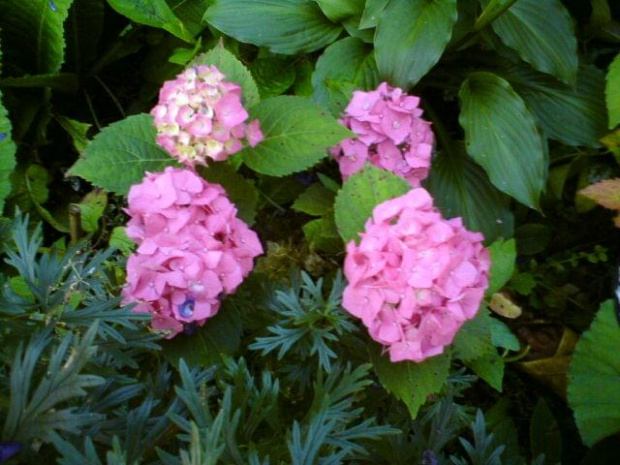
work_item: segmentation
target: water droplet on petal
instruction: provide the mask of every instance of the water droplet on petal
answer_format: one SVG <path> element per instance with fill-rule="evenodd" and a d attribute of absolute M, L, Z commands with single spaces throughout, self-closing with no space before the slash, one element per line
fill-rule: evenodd
<path fill-rule="evenodd" d="M 180 316 L 184 318 L 188 318 L 192 316 L 194 311 L 195 299 L 192 297 L 187 297 L 185 301 L 186 302 L 184 302 L 178 306 L 178 311 Z"/>
<path fill-rule="evenodd" d="M 401 123 L 398 121 L 393 121 L 392 126 L 395 129 L 399 129 L 401 127 Z"/>
<path fill-rule="evenodd" d="M 365 103 L 362 108 L 364 109 L 362 110 L 368 110 L 370 109 L 370 105 L 369 103 Z"/>

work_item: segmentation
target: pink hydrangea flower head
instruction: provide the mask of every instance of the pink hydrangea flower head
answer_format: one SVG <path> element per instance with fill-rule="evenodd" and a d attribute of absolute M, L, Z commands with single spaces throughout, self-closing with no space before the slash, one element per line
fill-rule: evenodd
<path fill-rule="evenodd" d="M 264 139 L 257 120 L 246 125 L 249 116 L 241 102 L 241 86 L 224 80 L 225 76 L 214 66 L 201 65 L 186 70 L 173 80 L 165 82 L 160 91 L 158 103 L 151 112 L 154 117 L 158 134 L 156 139 L 158 144 L 181 162 L 193 168 L 196 164 L 206 165 L 209 158 L 218 161 L 224 160 L 229 156 L 241 150 L 246 142 L 253 147 Z"/>
<path fill-rule="evenodd" d="M 356 137 L 343 140 L 338 146 L 333 147 L 330 151 L 339 164 L 341 173 L 344 179 L 359 171 L 367 161 L 378 167 L 392 172 L 406 179 L 412 187 L 418 187 L 421 181 L 427 177 L 429 172 L 434 141 L 434 136 L 429 123 L 421 118 L 423 112 L 419 107 L 419 98 L 403 93 L 402 89 L 390 87 L 387 83 L 382 83 L 376 90 L 368 92 L 355 91 L 340 122 L 355 133 Z"/>
<path fill-rule="evenodd" d="M 373 215 L 367 222 L 358 246 L 353 240 L 347 245 L 344 272 L 348 282 L 343 295 L 343 306 L 348 312 L 362 320 L 372 338 L 386 347 L 392 362 L 407 360 L 418 362 L 443 352 L 445 346 L 451 344 L 461 326 L 476 315 L 488 284 L 490 261 L 489 252 L 482 246 L 483 234 L 467 231 L 460 218 L 445 220 L 433 205 L 432 196 L 423 188 L 415 188 L 405 195 L 382 203 L 373 209 Z"/>
<path fill-rule="evenodd" d="M 207 182 L 192 170 L 169 167 L 159 173 L 148 173 L 141 183 L 133 186 L 129 192 L 127 212 L 131 218 L 127 225 L 127 235 L 139 245 L 136 252 L 129 257 L 127 265 L 127 283 L 123 293 L 125 303 L 137 302 L 136 310 L 153 313 L 152 325 L 156 329 L 167 330 L 170 338 L 182 331 L 185 323 L 202 325 L 219 311 L 221 296 L 234 292 L 253 267 L 253 259 L 264 251 L 255 232 L 236 216 L 237 211 L 221 186 Z"/>

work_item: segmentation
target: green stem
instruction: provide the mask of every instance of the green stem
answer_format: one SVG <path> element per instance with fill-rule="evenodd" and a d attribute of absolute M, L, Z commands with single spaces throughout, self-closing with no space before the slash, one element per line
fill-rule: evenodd
<path fill-rule="evenodd" d="M 450 48 L 454 50 L 458 50 L 465 45 L 476 36 L 481 31 L 507 11 L 518 0 L 492 0 L 490 2 L 477 19 L 472 29 L 460 39 L 456 42 Z M 497 5 L 503 1 L 507 2 L 499 7 Z"/>

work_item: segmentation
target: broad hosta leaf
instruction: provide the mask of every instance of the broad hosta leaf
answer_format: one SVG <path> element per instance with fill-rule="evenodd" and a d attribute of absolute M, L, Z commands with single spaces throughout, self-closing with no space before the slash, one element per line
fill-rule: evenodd
<path fill-rule="evenodd" d="M 589 330 L 582 335 L 575 349 L 569 371 L 568 400 L 572 409 L 584 443 L 589 446 L 608 436 L 620 432 L 620 352 L 617 345 L 620 340 L 620 328 L 615 314 L 613 302 L 609 300 L 602 304 Z"/>
<path fill-rule="evenodd" d="M 73 0 L 30 0 L 26 1 L 14 0 L 0 0 L 0 25 L 4 52 L 4 60 L 7 65 L 7 75 L 38 74 L 54 73 L 59 71 L 64 60 L 65 40 L 63 30 L 63 25 Z"/>
<path fill-rule="evenodd" d="M 254 184 L 246 179 L 240 174 L 230 165 L 226 163 L 212 163 L 206 168 L 200 168 L 200 173 L 209 181 L 221 185 L 226 191 L 229 198 L 234 203 L 238 210 L 237 216 L 251 226 L 254 223 L 259 194 Z"/>
<path fill-rule="evenodd" d="M 278 96 L 261 102 L 250 110 L 251 119 L 258 119 L 265 139 L 254 148 L 248 147 L 242 151 L 245 163 L 259 173 L 275 176 L 281 176 L 304 170 L 316 163 L 327 155 L 327 149 L 345 138 L 350 137 L 351 133 L 320 107 L 303 97 L 287 96 Z"/>
<path fill-rule="evenodd" d="M 315 0 L 319 5 L 324 14 L 333 22 L 341 22 L 346 19 L 359 14 L 364 10 L 364 0 Z"/>
<path fill-rule="evenodd" d="M 186 29 L 183 23 L 174 13 L 165 0 L 107 0 L 111 7 L 119 13 L 137 23 L 166 30 L 175 36 L 187 42 L 191 41 L 193 37 L 191 33 Z"/>
<path fill-rule="evenodd" d="M 202 16 L 213 0 L 166 0 L 173 12 L 182 22 L 192 35 L 195 36 L 199 33 L 207 26 L 202 20 Z"/>
<path fill-rule="evenodd" d="M 251 63 L 250 68 L 253 76 L 258 86 L 260 95 L 263 99 L 275 96 L 280 95 L 290 88 L 294 83 L 296 79 L 296 63 L 291 60 L 285 60 L 273 57 L 268 57 L 255 60 Z"/>
<path fill-rule="evenodd" d="M 240 314 L 235 307 L 225 300 L 222 307 L 216 315 L 208 320 L 205 325 L 197 330 L 195 334 L 189 335 L 179 335 L 163 344 L 163 356 L 176 366 L 182 357 L 190 368 L 198 366 L 206 367 L 221 362 L 222 355 L 234 355 L 239 348 L 243 331 Z"/>
<path fill-rule="evenodd" d="M 516 254 L 516 245 L 514 239 L 506 241 L 500 239 L 492 244 L 489 248 L 492 263 L 489 278 L 489 286 L 487 290 L 487 295 L 495 293 L 502 289 L 512 276 L 515 268 Z"/>
<path fill-rule="evenodd" d="M 341 26 L 333 23 L 323 14 L 320 8 L 315 2 L 304 0 L 217 0 L 213 6 L 206 11 L 204 19 L 214 27 L 239 41 L 265 47 L 276 53 L 289 54 L 305 53 L 314 51 L 324 47 L 337 39 L 342 30 Z"/>
<path fill-rule="evenodd" d="M 336 84 L 341 83 L 351 84 L 351 88 L 366 90 L 374 89 L 379 83 L 378 73 L 372 48 L 359 39 L 353 38 L 346 38 L 335 43 L 326 48 L 324 52 L 318 60 L 312 78 L 314 92 L 312 97 L 314 101 L 330 108 L 333 114 L 338 116 L 350 100 L 351 94 L 342 92 L 342 87 Z"/>
<path fill-rule="evenodd" d="M 155 143 L 156 131 L 151 115 L 142 114 L 129 117 L 105 128 L 95 137 L 85 150 L 83 155 L 68 172 L 68 176 L 80 176 L 96 186 L 104 188 L 109 191 L 124 195 L 132 185 L 141 182 L 147 170 L 154 172 L 163 170 L 166 166 L 175 165 L 172 157 Z"/>
<path fill-rule="evenodd" d="M 467 151 L 487 172 L 491 181 L 496 187 L 529 207 L 538 208 L 539 196 L 546 183 L 548 164 L 547 149 L 537 128 L 533 117 L 521 98 L 516 94 L 507 81 L 492 73 L 484 72 L 476 72 L 471 74 L 463 84 L 459 93 L 461 104 L 461 112 L 459 120 L 465 130 Z"/>
<path fill-rule="evenodd" d="M 241 61 L 230 52 L 224 48 L 223 44 L 221 43 L 209 51 L 196 57 L 188 66 L 209 65 L 214 65 L 226 76 L 226 80 L 232 82 L 239 84 L 243 90 L 242 98 L 246 108 L 250 108 L 258 103 L 260 100 L 258 88 L 250 72 Z"/>
<path fill-rule="evenodd" d="M 347 179 L 336 198 L 335 205 L 335 219 L 338 230 L 345 243 L 359 238 L 358 233 L 363 232 L 366 221 L 372 216 L 372 212 L 375 206 L 387 200 L 401 196 L 407 193 L 411 188 L 405 180 L 387 171 L 382 170 L 368 164 L 364 169 Z"/>
<path fill-rule="evenodd" d="M 375 41 L 377 64 L 381 78 L 399 87 L 408 88 L 416 84 L 438 61 L 451 37 L 452 28 L 457 19 L 457 0 L 434 1 L 424 0 L 391 0 L 382 14 L 377 26 Z"/>
<path fill-rule="evenodd" d="M 420 363 L 406 361 L 395 363 L 391 362 L 388 355 L 381 355 L 379 347 L 372 347 L 371 352 L 371 359 L 375 371 L 383 387 L 405 403 L 412 418 L 416 417 L 420 407 L 425 403 L 429 395 L 436 393 L 441 390 L 447 380 L 449 372 L 451 358 L 449 352 L 428 359 Z"/>
<path fill-rule="evenodd" d="M 522 59 L 526 61 L 538 70 L 552 75 L 568 84 L 574 84 L 578 67 L 577 52 L 577 41 L 573 30 L 571 17 L 569 13 L 559 0 L 547 0 L 542 3 L 538 0 L 518 0 L 510 8 L 491 23 L 493 29 L 504 43 L 516 51 Z M 491 0 L 481 0 L 482 5 L 486 6 Z"/>
<path fill-rule="evenodd" d="M 506 77 L 523 98 L 538 120 L 539 124 L 548 137 L 562 142 L 569 145 L 584 145 L 597 148 L 601 145 L 599 141 L 606 131 L 606 118 L 604 94 L 604 77 L 602 72 L 593 66 L 582 65 L 579 69 L 575 86 L 573 87 L 560 83 L 550 76 L 542 74 L 524 66 L 510 66 L 506 68 Z"/>
<path fill-rule="evenodd" d="M 366 0 L 366 4 L 359 25 L 359 29 L 363 29 L 372 28 L 376 27 L 378 21 L 383 11 L 389 2 L 389 0 Z"/>
<path fill-rule="evenodd" d="M 618 54 L 611 64 L 606 79 L 606 87 L 605 89 L 607 105 L 609 116 L 609 128 L 612 129 L 620 123 L 620 54 Z"/>
<path fill-rule="evenodd" d="M 473 231 L 482 232 L 486 241 L 493 241 L 500 237 L 507 238 L 512 237 L 514 230 L 514 220 L 505 197 L 490 182 L 486 173 L 466 155 L 464 147 L 459 143 L 454 154 L 442 153 L 435 157 L 430 175 L 425 184 L 435 199 L 435 204 L 447 218 L 462 217 L 467 228 Z"/>
<path fill-rule="evenodd" d="M 8 117 L 8 113 L 2 103 L 2 94 L 0 91 L 0 178 L 3 182 L 0 182 L 0 217 L 4 207 L 4 201 L 11 191 L 11 184 L 8 180 L 16 164 L 15 155 L 16 147 L 11 137 L 11 123 Z"/>

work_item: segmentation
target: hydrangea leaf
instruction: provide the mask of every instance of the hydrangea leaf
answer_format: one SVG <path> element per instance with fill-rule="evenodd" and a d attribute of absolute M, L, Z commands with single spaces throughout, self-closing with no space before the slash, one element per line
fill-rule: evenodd
<path fill-rule="evenodd" d="M 203 14 L 213 1 L 211 0 L 166 0 L 171 9 L 193 36 L 198 34 L 206 27 L 206 23 L 202 19 Z"/>
<path fill-rule="evenodd" d="M 280 95 L 290 88 L 294 83 L 297 77 L 296 68 L 296 63 L 291 60 L 284 60 L 280 58 L 270 57 L 258 59 L 252 62 L 250 66 L 252 74 L 257 84 L 261 98 L 268 98 Z"/>
<path fill-rule="evenodd" d="M 486 171 L 492 183 L 500 190 L 510 195 L 520 202 L 532 208 L 539 209 L 539 196 L 546 183 L 548 164 L 547 148 L 532 115 L 520 97 L 516 94 L 507 81 L 492 73 L 486 72 L 473 72 L 463 84 L 459 93 L 461 105 L 460 123 L 465 130 L 467 151 Z"/>
<path fill-rule="evenodd" d="M 317 61 L 315 70 L 312 76 L 312 83 L 314 90 L 312 97 L 314 101 L 327 107 L 338 117 L 350 100 L 351 93 L 346 91 L 350 89 L 369 90 L 376 88 L 379 83 L 378 73 L 372 47 L 358 39 L 350 37 L 339 41 L 327 47 Z M 340 83 L 349 85 L 339 85 Z"/>
<path fill-rule="evenodd" d="M 620 54 L 618 54 L 610 65 L 606 78 L 606 85 L 605 90 L 607 107 L 609 116 L 609 128 L 612 129 L 620 124 Z"/>
<path fill-rule="evenodd" d="M 73 0 L 30 0 L 26 1 L 14 0 L 0 0 L 0 26 L 5 54 L 4 60 L 8 65 L 6 75 L 41 74 L 58 73 L 64 60 L 65 42 L 63 26 Z"/>
<path fill-rule="evenodd" d="M 439 392 L 446 383 L 449 373 L 451 358 L 448 352 L 428 359 L 420 363 L 406 361 L 395 363 L 391 362 L 388 355 L 382 355 L 378 347 L 373 346 L 371 353 L 371 359 L 376 374 L 383 387 L 405 403 L 412 418 L 416 417 L 420 407 L 425 403 L 429 395 Z"/>
<path fill-rule="evenodd" d="M 439 60 L 451 37 L 452 29 L 457 19 L 457 0 L 434 1 L 422 0 L 391 0 L 381 15 L 377 25 L 375 38 L 376 56 L 380 77 L 393 85 L 407 89 L 417 83 Z"/>
<path fill-rule="evenodd" d="M 314 216 L 321 216 L 326 214 L 333 208 L 335 195 L 333 191 L 319 184 L 313 184 L 297 198 L 292 206 L 294 210 Z"/>
<path fill-rule="evenodd" d="M 188 66 L 209 65 L 214 65 L 225 75 L 227 81 L 237 83 L 242 87 L 243 91 L 242 99 L 245 106 L 249 109 L 260 101 L 259 91 L 256 83 L 247 67 L 236 57 L 232 53 L 225 49 L 222 42 L 211 50 L 196 57 L 192 61 Z"/>
<path fill-rule="evenodd" d="M 163 170 L 167 166 L 176 165 L 171 156 L 156 144 L 156 131 L 151 115 L 141 114 L 126 118 L 103 129 L 91 142 L 84 151 L 83 155 L 72 167 L 68 172 L 68 176 L 80 176 L 94 185 L 122 195 L 126 194 L 131 186 L 140 182 L 148 171 L 154 172 Z"/>
<path fill-rule="evenodd" d="M 8 113 L 2 103 L 2 94 L 0 91 L 0 179 L 4 180 L 0 184 L 0 217 L 4 207 L 4 201 L 11 191 L 11 184 L 8 180 L 16 165 L 15 155 L 16 147 L 11 137 L 11 123 L 8 117 Z"/>
<path fill-rule="evenodd" d="M 620 178 L 615 179 L 609 179 L 591 185 L 579 191 L 579 194 L 592 200 L 604 207 L 609 209 L 620 210 Z"/>
<path fill-rule="evenodd" d="M 538 0 L 519 0 L 491 23 L 491 27 L 498 35 L 504 44 L 516 51 L 520 57 L 541 72 L 550 74 L 569 85 L 574 84 L 576 77 L 578 65 L 577 50 L 577 40 L 573 30 L 572 19 L 569 13 L 560 0 L 548 0 L 542 3 Z M 485 6 L 492 0 L 481 0 L 481 5 Z"/>
<path fill-rule="evenodd" d="M 83 229 L 88 233 L 97 231 L 99 224 L 99 220 L 102 216 L 107 205 L 108 195 L 104 190 L 96 189 L 86 195 L 78 205 L 81 213 L 81 224 Z"/>
<path fill-rule="evenodd" d="M 182 357 L 190 368 L 198 366 L 205 367 L 220 363 L 223 355 L 233 355 L 239 350 L 243 328 L 239 313 L 234 306 L 224 301 L 218 313 L 210 319 L 192 335 L 180 334 L 173 339 L 162 344 L 164 357 L 177 367 Z"/>
<path fill-rule="evenodd" d="M 245 163 L 257 172 L 273 176 L 282 176 L 305 170 L 327 156 L 327 149 L 347 137 L 351 137 L 352 133 L 339 123 L 323 109 L 305 98 L 293 96 L 279 96 L 262 101 L 250 109 L 251 120 L 258 119 L 265 139 L 254 148 L 246 147 L 242 152 Z"/>
<path fill-rule="evenodd" d="M 494 318 L 491 318 L 491 330 L 492 344 L 496 347 L 501 347 L 513 351 L 517 351 L 520 349 L 521 345 L 518 338 L 513 333 L 507 325 L 498 319 Z"/>
<path fill-rule="evenodd" d="M 212 163 L 206 168 L 200 168 L 199 171 L 207 181 L 221 185 L 225 190 L 230 200 L 234 203 L 238 210 L 237 216 L 244 221 L 251 227 L 254 223 L 259 196 L 259 194 L 253 182 L 249 181 L 240 174 L 230 165 L 226 163 Z"/>
<path fill-rule="evenodd" d="M 187 42 L 191 42 L 194 36 L 186 28 L 183 23 L 174 13 L 165 0 L 107 0 L 112 8 L 122 15 L 137 23 L 166 30 L 174 36 Z"/>
<path fill-rule="evenodd" d="M 259 2 L 254 0 L 218 0 L 206 12 L 204 18 L 207 22 L 217 29 L 241 42 L 267 47 L 274 53 L 289 54 L 308 53 L 323 48 L 336 40 L 342 31 L 342 26 L 331 22 L 323 13 L 316 2 L 304 0 L 263 0 Z"/>
<path fill-rule="evenodd" d="M 486 381 L 489 385 L 498 391 L 501 392 L 503 388 L 503 381 L 505 365 L 503 358 L 496 353 L 492 353 L 487 355 L 470 360 L 464 362 L 466 366 L 473 370 L 476 374 Z"/>
<path fill-rule="evenodd" d="M 391 173 L 367 164 L 365 168 L 346 180 L 336 198 L 335 205 L 335 219 L 338 230 L 345 243 L 359 239 L 358 233 L 363 232 L 366 221 L 371 217 L 374 207 L 387 200 L 401 196 L 407 193 L 411 188 L 405 180 Z"/>
<path fill-rule="evenodd" d="M 497 353 L 492 341 L 491 324 L 491 318 L 489 312 L 486 308 L 481 308 L 475 318 L 468 321 L 461 327 L 454 340 L 453 344 L 455 357 L 467 362 L 482 357 L 489 357 Z"/>
<path fill-rule="evenodd" d="M 526 66 L 514 66 L 510 65 L 505 67 L 505 75 L 536 117 L 542 129 L 549 138 L 560 141 L 569 145 L 583 145 L 593 147 L 598 147 L 602 144 L 598 140 L 605 134 L 607 124 L 605 116 L 604 77 L 603 73 L 596 67 L 587 65 L 580 66 L 577 76 L 575 86 L 568 86 L 557 81 L 552 77 L 538 72 Z"/>
<path fill-rule="evenodd" d="M 514 238 L 507 241 L 501 239 L 494 242 L 489 248 L 492 264 L 489 279 L 489 286 L 487 290 L 487 295 L 491 295 L 501 290 L 510 279 L 514 273 L 516 256 L 516 244 Z"/>
<path fill-rule="evenodd" d="M 131 253 L 136 247 L 135 242 L 128 237 L 126 233 L 125 227 L 121 226 L 113 228 L 109 241 L 109 246 L 116 248 L 122 252 L 127 255 Z"/>
<path fill-rule="evenodd" d="M 500 237 L 507 238 L 512 237 L 514 230 L 514 219 L 506 198 L 491 184 L 485 172 L 467 156 L 464 146 L 460 143 L 455 146 L 456 150 L 454 154 L 444 151 L 434 157 L 429 177 L 424 183 L 434 197 L 435 204 L 446 218 L 462 217 L 466 227 L 472 231 L 481 232 L 487 242 L 493 241 Z M 479 207 L 484 204 L 484 208 Z"/>
<path fill-rule="evenodd" d="M 620 431 L 620 352 L 617 345 L 620 340 L 620 327 L 617 320 L 613 302 L 609 300 L 602 304 L 589 330 L 583 333 L 575 349 L 569 369 L 568 400 L 573 412 L 584 443 L 590 447 L 600 440 Z"/>

